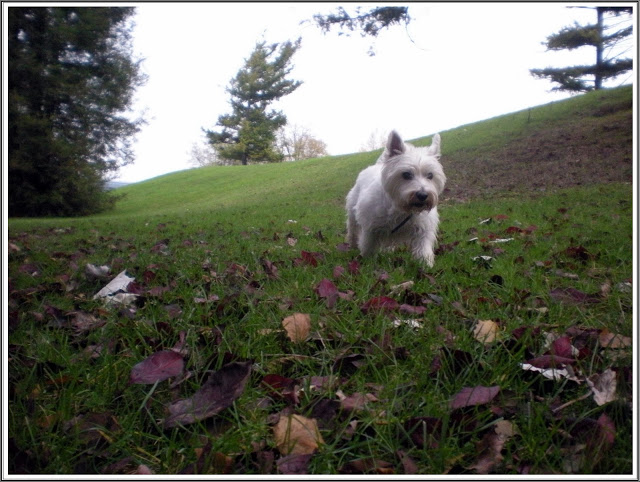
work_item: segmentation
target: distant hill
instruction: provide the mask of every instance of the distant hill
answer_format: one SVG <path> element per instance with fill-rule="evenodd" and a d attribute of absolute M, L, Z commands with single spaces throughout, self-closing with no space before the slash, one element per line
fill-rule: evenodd
<path fill-rule="evenodd" d="M 448 180 L 443 199 L 456 202 L 498 196 L 521 196 L 561 188 L 599 183 L 633 183 L 633 91 L 631 85 L 613 89 L 600 90 L 440 132 L 442 139 L 442 162 Z M 331 204 L 342 209 L 345 197 L 361 169 L 376 161 L 378 151 L 319 158 L 284 163 L 242 166 L 211 166 L 177 172 L 122 187 L 123 198 L 115 204 L 114 215 L 144 215 L 175 212 L 190 212 L 233 209 L 254 211 L 268 209 L 273 213 L 292 203 L 309 207 Z M 418 146 L 431 144 L 431 136 L 408 140 Z"/>
<path fill-rule="evenodd" d="M 129 185 L 131 183 L 112 181 L 108 181 L 106 184 L 107 191 L 108 190 L 110 190 L 115 189 Z"/>

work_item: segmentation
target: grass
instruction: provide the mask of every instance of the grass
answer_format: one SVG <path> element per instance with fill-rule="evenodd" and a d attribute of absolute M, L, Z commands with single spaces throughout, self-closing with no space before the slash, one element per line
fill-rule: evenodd
<path fill-rule="evenodd" d="M 603 138 L 591 151 L 578 153 L 550 137 L 559 166 L 580 157 L 572 185 L 546 178 L 534 189 L 522 181 L 531 179 L 531 170 L 510 169 L 503 151 L 551 130 L 608 129 L 624 140 L 631 89 L 618 89 L 605 94 L 587 95 L 442 133 L 449 192 L 441 206 L 440 248 L 434 269 L 424 270 L 405 250 L 363 261 L 356 252 L 337 249 L 344 238 L 343 198 L 360 169 L 375 160 L 376 152 L 269 166 L 207 168 L 168 175 L 120 190 L 126 195 L 114 212 L 89 218 L 9 220 L 9 472 L 40 474 L 131 474 L 145 466 L 157 474 L 199 473 L 278 474 L 279 453 L 272 426 L 287 410 L 317 420 L 324 442 L 301 469 L 313 475 L 368 471 L 380 473 L 623 474 L 632 472 L 631 355 L 629 348 L 606 349 L 599 345 L 603 332 L 632 337 L 633 297 L 627 287 L 633 275 L 631 175 L 609 172 L 624 164 L 626 143 L 610 153 L 617 165 L 602 160 Z M 216 415 L 183 427 L 162 429 L 167 403 L 190 396 L 214 373 L 233 360 L 252 363 L 252 375 L 239 399 Z M 584 381 L 550 380 L 522 369 L 520 363 L 546 352 L 545 335 L 566 336 L 583 351 L 572 366 L 581 377 L 599 376 L 611 367 L 617 375 L 616 400 L 598 406 Z M 172 348 L 183 331 L 186 337 L 188 378 L 172 387 L 173 379 L 149 385 L 128 384 L 132 366 L 158 351 Z M 109 265 L 113 276 L 126 268 L 146 295 L 133 308 L 107 308 L 91 297 L 107 282 L 85 277 L 85 264 Z M 500 386 L 500 394 L 489 402 L 453 410 L 449 404 L 464 387 Z M 282 319 L 296 312 L 310 314 L 313 332 L 305 342 L 293 344 L 282 331 Z M 391 296 L 400 303 L 426 308 L 423 314 L 362 310 L 363 304 L 378 296 Z M 476 186 L 470 174 L 458 175 L 462 160 L 482 173 L 494 167 L 507 173 L 491 187 Z M 267 389 L 262 382 L 266 374 L 288 378 L 300 387 L 295 396 Z M 478 319 L 497 322 L 497 340 L 482 344 L 472 331 Z M 341 411 L 340 395 L 369 394 L 369 403 L 359 411 Z M 332 305 L 318 295 L 315 287 L 327 278 L 345 295 Z M 310 386 L 310 377 L 338 376 L 336 385 L 317 388 Z M 505 420 L 514 432 L 498 445 L 495 427 Z M 78 314 L 94 316 L 97 325 L 79 331 Z M 419 321 L 420 328 L 393 325 L 395 319 Z M 590 165 L 600 158 L 602 166 L 595 185 Z M 438 421 L 436 431 L 417 422 L 423 417 Z M 277 266 L 277 277 L 264 270 L 265 259 Z M 393 294 L 393 287 L 411 280 L 413 287 Z M 429 441 L 416 443 L 416 425 Z M 102 350 L 94 358 L 86 353 L 90 348 Z M 474 258 L 482 255 L 493 257 L 487 263 Z M 357 272 L 347 269 L 355 260 Z M 336 277 L 336 265 L 345 271 Z"/>

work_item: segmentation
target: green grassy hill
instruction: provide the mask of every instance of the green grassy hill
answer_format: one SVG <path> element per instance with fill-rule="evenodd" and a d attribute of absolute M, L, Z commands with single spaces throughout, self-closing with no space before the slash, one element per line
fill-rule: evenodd
<path fill-rule="evenodd" d="M 446 197 L 461 200 L 491 195 L 519 195 L 545 188 L 563 187 L 604 182 L 632 182 L 632 90 L 630 86 L 588 94 L 441 132 L 443 148 L 443 163 L 448 179 Z M 127 195 L 108 216 L 165 214 L 183 212 L 212 211 L 235 208 L 246 209 L 277 209 L 283 206 L 303 203 L 310 206 L 332 204 L 342 206 L 344 197 L 361 169 L 373 162 L 379 154 L 375 152 L 306 160 L 297 162 L 267 165 L 198 168 L 171 174 L 122 188 L 118 192 Z M 429 136 L 412 141 L 417 145 L 429 145 Z"/>

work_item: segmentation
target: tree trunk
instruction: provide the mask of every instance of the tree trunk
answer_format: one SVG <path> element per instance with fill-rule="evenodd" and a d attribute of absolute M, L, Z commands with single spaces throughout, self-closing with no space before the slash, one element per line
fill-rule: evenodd
<path fill-rule="evenodd" d="M 595 81 L 595 90 L 598 90 L 602 88 L 602 67 L 603 45 L 603 21 L 604 7 L 597 7 L 597 34 L 598 36 L 596 48 L 596 58 Z"/>

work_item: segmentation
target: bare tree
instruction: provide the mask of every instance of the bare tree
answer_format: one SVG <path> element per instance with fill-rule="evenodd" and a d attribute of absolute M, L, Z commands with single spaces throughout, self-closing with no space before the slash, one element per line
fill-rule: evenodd
<path fill-rule="evenodd" d="M 277 140 L 277 148 L 283 155 L 285 161 L 294 161 L 328 155 L 326 143 L 314 137 L 307 128 L 296 124 L 284 126 L 278 131 Z"/>
<path fill-rule="evenodd" d="M 359 152 L 367 152 L 379 149 L 384 147 L 387 141 L 388 133 L 381 132 L 376 128 L 369 136 L 365 143 L 360 146 Z"/>
<path fill-rule="evenodd" d="M 229 165 L 233 164 L 233 161 L 229 161 L 221 158 L 216 150 L 216 148 L 207 142 L 197 143 L 199 142 L 194 142 L 189 153 L 189 164 L 195 167 L 202 167 L 214 165 Z"/>

